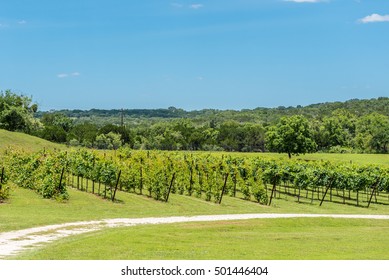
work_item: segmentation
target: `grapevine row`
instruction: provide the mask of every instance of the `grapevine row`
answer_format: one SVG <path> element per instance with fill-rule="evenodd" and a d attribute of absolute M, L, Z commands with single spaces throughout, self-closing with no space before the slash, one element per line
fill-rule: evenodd
<path fill-rule="evenodd" d="M 5 172 L 5 167 L 1 167 L 0 165 L 0 203 L 7 199 L 9 196 L 9 188 L 7 184 L 8 177 L 7 176 Z"/>
<path fill-rule="evenodd" d="M 223 195 L 237 196 L 246 200 L 254 200 L 262 204 L 271 204 L 273 199 L 282 194 L 295 196 L 298 202 L 305 197 L 312 201 L 331 201 L 337 197 L 341 198 L 342 202 L 351 201 L 359 206 L 362 200 L 369 203 L 377 201 L 377 196 L 383 193 L 389 194 L 389 168 L 372 165 L 362 166 L 350 164 L 335 164 L 325 161 L 285 161 L 264 159 L 259 156 L 253 157 L 201 153 L 195 154 L 175 152 L 119 150 L 115 156 L 106 156 L 91 150 L 81 149 L 67 152 L 24 154 L 9 151 L 8 159 L 15 183 L 22 187 L 34 189 L 46 198 L 54 197 L 68 199 L 65 184 L 100 195 L 115 200 L 116 190 L 141 194 L 163 201 L 168 201 L 170 193 L 192 196 L 219 203 L 222 201 Z"/>

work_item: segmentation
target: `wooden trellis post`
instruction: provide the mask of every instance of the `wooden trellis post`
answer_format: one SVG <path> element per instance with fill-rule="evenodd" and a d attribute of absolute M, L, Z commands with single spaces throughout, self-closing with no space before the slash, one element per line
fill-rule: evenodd
<path fill-rule="evenodd" d="M 168 192 L 166 197 L 165 202 L 168 202 L 169 196 L 174 183 L 175 177 L 175 173 L 173 173 L 171 181 L 169 187 Z"/>
<path fill-rule="evenodd" d="M 3 183 L 4 181 L 4 175 L 5 169 L 6 168 L 2 167 L 1 177 L 0 181 L 1 179 L 0 183 Z"/>
<path fill-rule="evenodd" d="M 223 195 L 225 191 L 226 186 L 229 173 L 226 173 L 224 183 L 220 197 L 219 202 L 220 205 L 223 197 Z"/>
<path fill-rule="evenodd" d="M 58 190 L 60 190 L 62 181 L 63 180 L 64 170 L 65 172 L 65 167 L 63 167 L 61 174 L 60 181 L 58 186 Z"/>
<path fill-rule="evenodd" d="M 2 189 L 2 185 L 1 185 L 4 181 L 4 167 L 2 167 L 1 175 L 0 182 L 0 191 Z"/>
<path fill-rule="evenodd" d="M 374 192 L 375 194 L 380 181 L 380 179 L 378 179 L 374 185 L 373 188 L 368 204 L 367 207 L 368 209 L 370 205 L 374 194 Z"/>
<path fill-rule="evenodd" d="M 332 189 L 332 185 L 334 181 L 334 178 L 327 187 L 324 194 L 322 199 L 320 203 L 320 207 L 321 206 L 326 196 L 329 189 Z"/>
<path fill-rule="evenodd" d="M 329 189 L 332 188 L 331 185 L 331 184 L 328 186 L 327 187 L 324 194 L 320 203 L 320 207 L 321 206 L 326 196 Z"/>
<path fill-rule="evenodd" d="M 271 194 L 269 202 L 269 207 L 271 204 L 274 193 L 276 190 L 276 185 L 277 187 L 276 181 L 277 183 L 277 176 L 274 181 Z"/>
<path fill-rule="evenodd" d="M 113 194 L 112 198 L 112 202 L 114 201 L 116 194 L 116 193 L 118 186 L 121 174 L 121 170 L 120 169 L 118 176 L 115 188 Z"/>

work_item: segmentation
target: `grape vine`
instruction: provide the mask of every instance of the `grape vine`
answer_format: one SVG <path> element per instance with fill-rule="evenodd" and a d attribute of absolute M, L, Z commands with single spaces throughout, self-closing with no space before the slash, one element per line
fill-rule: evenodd
<path fill-rule="evenodd" d="M 117 191 L 121 191 L 145 195 L 160 201 L 168 201 L 170 193 L 191 196 L 220 204 L 226 195 L 271 206 L 273 200 L 282 197 L 295 197 L 297 202 L 306 202 L 322 204 L 326 202 L 338 202 L 369 207 L 371 203 L 382 203 L 383 194 L 389 195 L 389 169 L 378 165 L 356 165 L 349 163 L 333 163 L 328 161 L 272 160 L 261 158 L 260 154 L 254 157 L 226 154 L 149 151 L 135 151 L 123 148 L 110 157 L 89 149 L 72 150 L 65 152 L 43 152 L 28 154 L 17 151 L 9 151 L 5 157 L 11 180 L 21 187 L 35 190 L 45 198 L 68 199 L 67 185 L 115 201 Z"/>

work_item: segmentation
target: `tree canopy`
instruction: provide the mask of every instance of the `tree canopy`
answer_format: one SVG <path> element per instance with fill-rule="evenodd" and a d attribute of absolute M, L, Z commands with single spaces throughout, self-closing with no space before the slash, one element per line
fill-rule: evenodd
<path fill-rule="evenodd" d="M 309 124 L 308 120 L 304 117 L 300 115 L 294 116 L 281 118 L 280 122 L 276 125 L 269 127 L 266 136 L 267 148 L 271 151 L 282 153 L 287 153 L 290 159 L 292 154 L 297 155 L 303 153 L 307 153 L 316 151 L 317 146 L 313 138 L 313 132 Z"/>
<path fill-rule="evenodd" d="M 37 124 L 33 116 L 33 114 L 37 111 L 38 107 L 37 104 L 32 104 L 32 99 L 26 96 L 16 94 L 9 90 L 4 91 L 6 92 L 0 92 L 0 128 L 12 131 L 20 131 L 29 132 L 33 129 L 35 124 Z"/>
<path fill-rule="evenodd" d="M 389 153 L 389 98 L 385 97 L 367 100 L 359 100 L 355 99 L 344 102 L 334 102 L 293 107 L 262 108 L 239 110 L 223 110 L 207 109 L 196 111 L 187 111 L 173 107 L 166 109 L 155 109 L 91 110 L 87 111 L 77 110 L 67 110 L 44 112 L 37 112 L 38 106 L 32 102 L 31 98 L 8 91 L 0 92 L 0 128 L 9 130 L 26 132 L 45 139 L 74 146 L 81 146 L 99 148 L 116 148 L 122 145 L 135 149 L 230 151 L 251 152 L 262 152 L 269 151 L 287 153 L 289 156 L 317 151 L 330 152 Z"/>

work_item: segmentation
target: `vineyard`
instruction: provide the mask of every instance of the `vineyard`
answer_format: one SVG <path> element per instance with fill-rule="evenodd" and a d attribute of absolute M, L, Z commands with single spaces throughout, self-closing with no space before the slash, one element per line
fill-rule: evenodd
<path fill-rule="evenodd" d="M 7 180 L 5 172 L 5 168 L 3 167 L 1 167 L 0 170 L 0 203 L 9 197 L 9 188 L 7 184 L 6 185 Z"/>
<path fill-rule="evenodd" d="M 259 155 L 255 157 L 238 156 L 230 154 L 217 154 L 150 151 L 135 151 L 127 149 L 119 149 L 113 157 L 85 149 L 70 151 L 63 151 L 28 153 L 7 149 L 3 158 L 3 166 L 1 174 L 0 192 L 5 200 L 8 193 L 5 182 L 8 177 L 20 187 L 34 190 L 44 198 L 54 198 L 58 200 L 70 199 L 66 187 L 71 187 L 116 201 L 116 192 L 121 191 L 145 195 L 160 201 L 168 202 L 170 193 L 191 196 L 221 204 L 224 195 L 268 205 L 275 199 L 293 197 L 297 202 L 322 204 L 328 202 L 348 204 L 369 207 L 371 203 L 389 204 L 389 168 L 372 165 L 336 164 L 326 161 L 287 161 L 263 159 Z"/>

